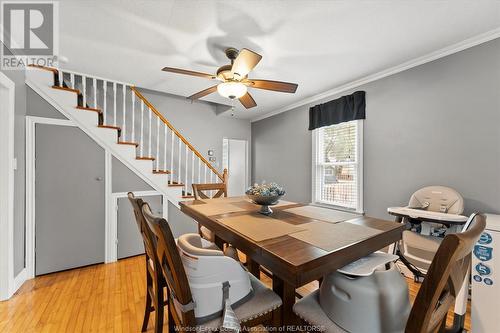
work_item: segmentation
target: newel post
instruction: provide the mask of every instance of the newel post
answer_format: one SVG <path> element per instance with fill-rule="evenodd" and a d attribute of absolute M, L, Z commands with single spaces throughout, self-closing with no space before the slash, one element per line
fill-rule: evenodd
<path fill-rule="evenodd" d="M 223 183 L 227 185 L 228 181 L 228 171 L 226 167 L 223 171 Z"/>

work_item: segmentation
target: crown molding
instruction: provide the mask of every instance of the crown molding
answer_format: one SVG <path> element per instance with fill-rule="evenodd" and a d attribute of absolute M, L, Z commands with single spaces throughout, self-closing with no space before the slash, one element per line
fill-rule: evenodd
<path fill-rule="evenodd" d="M 500 28 L 497 28 L 475 36 L 422 56 L 384 70 L 350 82 L 318 94 L 308 97 L 300 101 L 251 119 L 251 122 L 255 122 L 302 106 L 313 103 L 318 101 L 375 81 L 404 71 L 447 56 L 498 38 L 500 37 Z"/>

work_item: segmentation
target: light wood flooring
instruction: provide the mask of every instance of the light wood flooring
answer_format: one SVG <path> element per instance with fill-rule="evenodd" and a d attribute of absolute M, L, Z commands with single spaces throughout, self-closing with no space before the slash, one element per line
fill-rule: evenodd
<path fill-rule="evenodd" d="M 144 259 L 141 255 L 119 261 L 111 264 L 102 264 L 41 276 L 26 282 L 10 300 L 0 303 L 0 332 L 16 333 L 21 332 L 48 332 L 52 333 L 65 332 L 140 332 L 144 308 L 145 292 L 145 272 Z M 412 300 L 418 291 L 419 285 L 408 279 Z M 305 294 L 317 288 L 317 284 L 312 283 L 300 289 L 298 293 Z M 466 318 L 466 328 L 470 330 L 470 308 Z M 271 280 L 262 274 L 261 279 L 270 286 Z M 154 324 L 152 314 L 148 332 L 152 332 Z M 166 326 L 163 332 L 168 332 Z"/>

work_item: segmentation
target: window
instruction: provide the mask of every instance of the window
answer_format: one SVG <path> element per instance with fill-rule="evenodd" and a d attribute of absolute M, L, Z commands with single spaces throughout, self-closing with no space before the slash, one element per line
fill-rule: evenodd
<path fill-rule="evenodd" d="M 342 209 L 359 212 L 363 212 L 362 201 L 362 177 L 363 173 L 362 160 L 362 119 L 344 123 L 320 128 L 313 131 L 313 203 L 329 205 Z"/>

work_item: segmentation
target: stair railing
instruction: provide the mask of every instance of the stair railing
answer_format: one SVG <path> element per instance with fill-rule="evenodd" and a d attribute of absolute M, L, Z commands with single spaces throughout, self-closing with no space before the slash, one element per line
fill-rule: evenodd
<path fill-rule="evenodd" d="M 138 153 L 137 159 L 153 160 L 153 173 L 170 174 L 169 185 L 174 186 L 180 186 L 184 188 L 183 195 L 189 195 L 192 184 L 201 183 L 227 182 L 227 169 L 222 174 L 208 161 L 200 153 L 136 88 L 133 84 L 86 75 L 82 73 L 60 69 L 56 74 L 55 83 L 64 88 L 79 91 L 79 107 L 99 112 L 99 126 L 117 129 L 119 134 L 118 143 L 124 144 L 135 145 Z"/>

